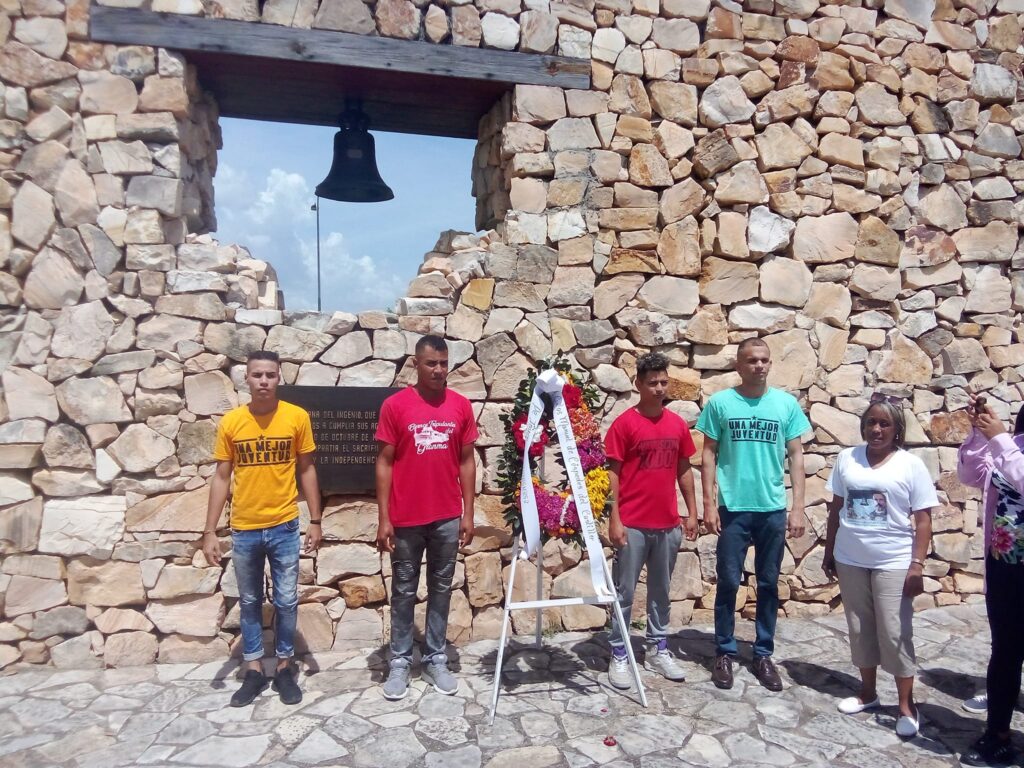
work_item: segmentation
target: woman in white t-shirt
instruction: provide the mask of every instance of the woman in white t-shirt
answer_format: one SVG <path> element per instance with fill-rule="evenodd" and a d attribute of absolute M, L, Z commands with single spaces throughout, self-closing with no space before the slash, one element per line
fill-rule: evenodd
<path fill-rule="evenodd" d="M 923 568 L 931 537 L 931 509 L 939 504 L 933 482 L 922 460 L 903 449 L 906 430 L 900 399 L 875 392 L 861 420 L 861 432 L 866 444 L 843 450 L 837 457 L 827 488 L 833 493 L 829 511 L 823 568 L 828 576 L 838 575 L 850 636 L 852 662 L 861 670 L 861 693 L 837 702 L 839 711 L 850 715 L 880 706 L 876 688 L 878 665 L 895 677 L 899 701 L 898 736 L 911 737 L 919 730 L 919 715 L 913 701 L 915 662 L 912 633 L 913 598 L 923 592 Z"/>

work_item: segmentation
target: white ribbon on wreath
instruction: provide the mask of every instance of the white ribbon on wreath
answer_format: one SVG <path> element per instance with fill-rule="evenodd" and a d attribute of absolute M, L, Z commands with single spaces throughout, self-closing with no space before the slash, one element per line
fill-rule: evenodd
<path fill-rule="evenodd" d="M 536 496 L 529 459 L 531 446 L 539 438 L 545 405 L 541 395 L 548 394 L 553 404 L 553 420 L 570 488 L 580 522 L 580 528 L 589 557 L 591 577 L 596 596 L 611 597 L 604 570 L 604 555 L 590 503 L 585 478 L 569 416 L 562 393 L 565 382 L 556 370 L 550 368 L 537 376 L 531 399 L 527 422 L 524 428 L 524 444 L 521 478 L 520 507 L 526 546 L 520 554 L 521 559 L 527 559 L 539 550 L 541 544 L 540 527 Z"/>

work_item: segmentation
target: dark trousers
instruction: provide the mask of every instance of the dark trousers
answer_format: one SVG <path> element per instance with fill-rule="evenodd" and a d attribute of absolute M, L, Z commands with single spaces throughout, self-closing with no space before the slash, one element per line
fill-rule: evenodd
<path fill-rule="evenodd" d="M 423 525 L 395 528 L 395 548 L 392 554 L 391 641 L 391 657 L 412 661 L 413 650 L 415 606 L 423 556 L 426 551 L 427 585 L 428 593 L 424 643 L 422 654 L 424 660 L 445 653 L 452 584 L 456 564 L 461 518 L 457 517 Z"/>
<path fill-rule="evenodd" d="M 715 609 L 716 654 L 721 655 L 734 655 L 738 652 L 735 636 L 735 604 L 743 573 L 743 566 L 749 546 L 753 544 L 755 551 L 755 571 L 757 590 L 755 622 L 756 637 L 753 650 L 755 656 L 771 656 L 774 650 L 774 638 L 779 606 L 778 583 L 784 550 L 787 525 L 787 510 L 768 512 L 733 512 L 721 506 L 719 510 L 722 527 L 717 546 L 717 579 Z"/>
<path fill-rule="evenodd" d="M 986 560 L 986 605 L 992 640 L 992 651 L 987 673 L 988 710 L 987 715 L 987 727 L 989 732 L 1001 733 L 1009 731 L 1011 720 L 1021 687 L 1021 674 L 1024 663 L 1024 564 L 1014 564 L 995 559 L 990 554 Z"/>

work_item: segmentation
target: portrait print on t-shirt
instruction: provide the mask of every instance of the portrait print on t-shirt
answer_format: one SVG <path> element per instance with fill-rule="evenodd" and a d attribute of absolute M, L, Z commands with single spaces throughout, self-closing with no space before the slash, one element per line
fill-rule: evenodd
<path fill-rule="evenodd" d="M 866 528 L 884 528 L 888 526 L 888 507 L 885 494 L 881 491 L 870 489 L 848 489 L 846 503 L 843 509 L 843 514 L 847 522 L 851 525 Z"/>

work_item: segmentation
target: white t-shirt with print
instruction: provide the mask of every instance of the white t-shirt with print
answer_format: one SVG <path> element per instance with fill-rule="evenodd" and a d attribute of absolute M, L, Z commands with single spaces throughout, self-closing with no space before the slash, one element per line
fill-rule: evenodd
<path fill-rule="evenodd" d="M 847 565 L 871 569 L 890 570 L 909 568 L 912 555 L 913 531 L 911 520 L 913 511 L 938 506 L 938 501 L 934 485 L 925 465 L 917 456 L 900 449 L 878 468 L 872 468 L 866 459 L 866 447 L 862 445 L 844 450 L 839 454 L 826 487 L 834 494 L 845 499 L 844 505 L 840 510 L 840 526 L 836 537 L 834 556 L 837 561 Z"/>

